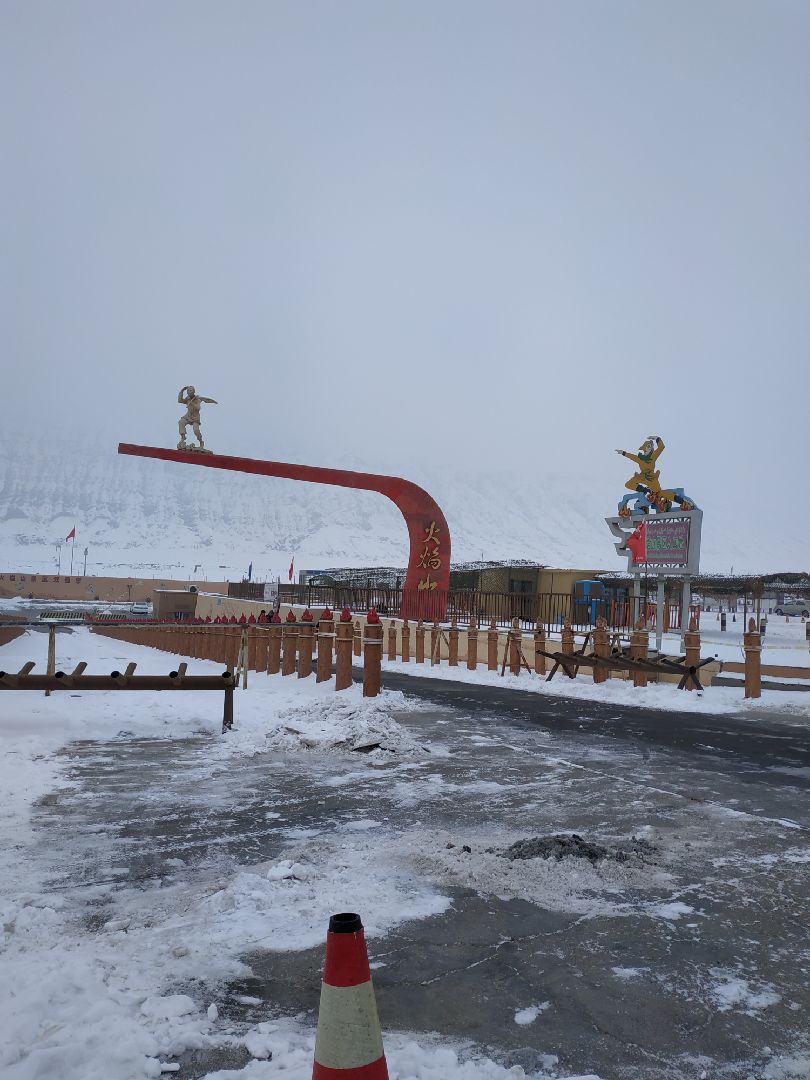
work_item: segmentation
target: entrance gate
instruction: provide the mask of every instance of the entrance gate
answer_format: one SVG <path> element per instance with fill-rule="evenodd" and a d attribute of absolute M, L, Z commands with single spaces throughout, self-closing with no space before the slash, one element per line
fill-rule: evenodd
<path fill-rule="evenodd" d="M 450 535 L 444 515 L 435 500 L 418 485 L 397 477 L 215 454 L 144 446 L 121 443 L 118 448 L 119 454 L 151 458 L 213 468 L 377 492 L 391 499 L 402 513 L 408 529 L 410 549 L 401 614 L 406 619 L 442 620 L 446 614 L 451 547 Z"/>

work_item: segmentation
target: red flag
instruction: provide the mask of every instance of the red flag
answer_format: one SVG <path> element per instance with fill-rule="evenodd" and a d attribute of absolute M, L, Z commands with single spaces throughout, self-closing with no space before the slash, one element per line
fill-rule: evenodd
<path fill-rule="evenodd" d="M 72 539 L 75 541 L 76 532 L 75 525 L 69 533 L 66 538 L 66 542 Z"/>
<path fill-rule="evenodd" d="M 294 563 L 294 556 L 291 561 L 288 573 L 288 578 L 291 583 L 293 581 Z"/>
<path fill-rule="evenodd" d="M 633 562 L 638 563 L 646 562 L 647 556 L 647 526 L 646 522 L 642 522 L 635 530 L 628 540 L 626 545 L 633 555 Z"/>

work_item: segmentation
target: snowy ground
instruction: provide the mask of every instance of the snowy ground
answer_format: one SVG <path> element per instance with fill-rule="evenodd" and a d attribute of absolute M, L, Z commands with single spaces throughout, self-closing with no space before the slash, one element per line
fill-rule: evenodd
<path fill-rule="evenodd" d="M 810 643 L 806 638 L 806 628 L 799 618 L 769 615 L 766 633 L 762 641 L 762 664 L 807 667 L 810 678 Z M 741 607 L 734 623 L 731 615 L 727 614 L 727 631 L 721 631 L 718 613 L 714 611 L 703 612 L 701 616 L 701 656 L 715 656 L 722 660 L 743 661 L 742 637 L 745 630 L 745 621 Z M 670 654 L 678 654 L 680 645 L 680 636 L 673 634 L 664 635 L 664 651 Z"/>
<path fill-rule="evenodd" d="M 809 1076 L 804 922 L 810 858 L 804 777 L 780 774 L 763 786 L 743 767 L 730 784 L 721 772 L 596 737 L 563 738 L 503 717 L 480 721 L 389 691 L 373 702 L 294 680 L 251 676 L 252 686 L 236 700 L 237 730 L 223 738 L 219 694 L 0 694 L 0 757 L 6 808 L 1 859 L 4 982 L 0 988 L 0 1073 L 9 1079 L 120 1080 L 176 1071 L 182 1077 L 309 1079 L 323 937 L 330 912 L 359 909 L 367 928 L 391 1074 L 400 1080 L 469 1080 L 593 1074 L 643 1078 Z M 565 829 L 586 833 L 610 847 L 638 838 L 643 855 L 594 865 L 577 859 L 508 861 L 499 853 L 521 837 Z M 79 631 L 58 635 L 58 666 L 85 660 L 96 673 L 137 660 L 140 672 L 168 672 L 177 659 Z M 31 633 L 1 649 L 0 664 L 9 671 L 29 658 L 44 664 L 46 635 Z"/>

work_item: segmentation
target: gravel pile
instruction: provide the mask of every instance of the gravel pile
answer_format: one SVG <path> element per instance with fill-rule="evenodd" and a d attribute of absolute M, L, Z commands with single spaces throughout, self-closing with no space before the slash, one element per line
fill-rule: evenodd
<path fill-rule="evenodd" d="M 578 834 L 571 833 L 527 838 L 517 841 L 500 853 L 504 857 L 510 860 L 525 860 L 539 858 L 560 860 L 566 857 L 585 859 L 594 865 L 600 860 L 607 858 L 620 862 L 635 860 L 643 861 L 654 853 L 655 849 L 648 841 L 633 836 L 630 841 L 610 847 L 588 841 Z"/>

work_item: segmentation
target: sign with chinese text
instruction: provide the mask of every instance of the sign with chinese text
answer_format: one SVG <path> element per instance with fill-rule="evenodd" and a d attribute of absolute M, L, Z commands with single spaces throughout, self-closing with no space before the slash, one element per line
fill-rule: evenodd
<path fill-rule="evenodd" d="M 689 520 L 657 520 L 653 518 L 646 523 L 646 562 L 651 565 L 685 565 L 688 561 L 690 524 Z"/>

